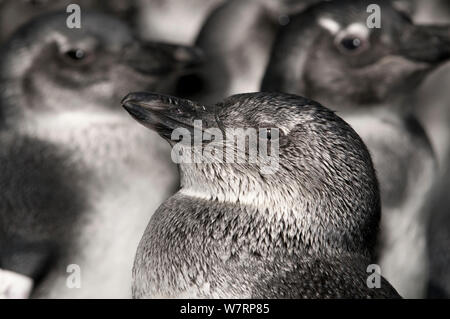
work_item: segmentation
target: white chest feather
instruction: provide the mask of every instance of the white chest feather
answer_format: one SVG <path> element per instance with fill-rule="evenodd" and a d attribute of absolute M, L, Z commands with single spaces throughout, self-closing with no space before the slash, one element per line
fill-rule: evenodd
<path fill-rule="evenodd" d="M 73 252 L 69 252 L 69 258 L 53 272 L 38 293 L 38 297 L 75 298 L 125 298 L 131 296 L 131 271 L 135 253 L 140 239 L 152 214 L 163 201 L 175 190 L 178 179 L 176 167 L 170 160 L 170 147 L 163 139 L 128 118 L 125 114 L 111 115 L 76 112 L 68 112 L 55 116 L 51 115 L 38 117 L 27 127 L 22 128 L 27 134 L 37 137 L 68 150 L 72 164 L 88 171 L 91 177 L 84 187 L 87 195 L 89 211 L 82 213 L 81 227 L 77 231 Z M 70 274 L 65 271 L 69 264 L 80 265 L 80 288 L 69 288 L 66 282 Z"/>

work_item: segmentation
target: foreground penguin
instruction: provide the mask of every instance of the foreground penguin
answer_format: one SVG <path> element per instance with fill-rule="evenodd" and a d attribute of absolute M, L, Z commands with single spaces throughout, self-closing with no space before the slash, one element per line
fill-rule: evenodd
<path fill-rule="evenodd" d="M 176 188 L 178 183 L 177 168 L 166 159 L 170 150 L 156 135 L 138 127 L 123 112 L 120 106 L 121 97 L 132 89 L 141 88 L 171 92 L 179 75 L 199 58 L 197 51 L 187 47 L 156 43 L 144 43 L 135 38 L 127 26 L 106 15 L 83 12 L 82 29 L 70 29 L 66 27 L 66 14 L 53 14 L 42 16 L 20 29 L 3 48 L 0 54 L 0 103 L 1 107 L 0 146 L 0 270 L 0 281 L 27 287 L 23 275 L 34 280 L 33 297 L 72 298 L 131 297 L 131 270 L 135 250 L 150 215 Z M 15 286 L 4 289 L 15 291 Z"/>
<path fill-rule="evenodd" d="M 368 10 L 371 1 L 340 1 L 319 4 L 292 18 L 291 23 L 280 32 L 274 45 L 272 55 L 262 85 L 262 90 L 302 94 L 336 108 L 347 122 L 352 125 L 365 142 L 372 154 L 380 183 L 383 212 L 380 248 L 380 261 L 383 273 L 405 297 L 424 297 L 427 270 L 426 259 L 426 197 L 432 183 L 435 169 L 434 155 L 426 134 L 417 120 L 402 107 L 409 105 L 410 94 L 426 75 L 450 57 L 449 26 L 417 26 L 405 15 L 393 9 L 388 1 L 377 2 L 381 11 L 381 28 L 368 28 L 367 24 L 373 11 Z"/>
<path fill-rule="evenodd" d="M 366 270 L 372 259 L 380 215 L 380 205 L 377 181 L 368 151 L 354 130 L 331 111 L 314 102 L 294 95 L 254 93 L 233 96 L 211 108 L 187 100 L 151 93 L 132 93 L 123 99 L 123 106 L 138 122 L 154 130 L 171 143 L 177 154 L 193 152 L 193 157 L 200 156 L 200 161 L 190 162 L 188 157 L 180 162 L 181 190 L 165 202 L 153 215 L 138 248 L 133 271 L 133 297 L 138 298 L 367 298 L 398 297 L 396 291 L 383 279 L 379 289 L 368 289 Z M 247 144 L 240 153 L 233 140 L 244 136 L 232 135 L 231 129 L 258 129 L 259 138 L 257 144 Z M 267 161 L 261 148 L 264 143 L 270 148 L 270 155 L 277 159 L 277 164 Z M 188 135 L 179 136 L 180 131 L 194 136 L 205 133 L 193 146 Z M 252 162 L 248 155 L 257 150 L 256 161 Z M 222 161 L 230 155 L 238 160 Z M 215 156 L 223 149 L 223 157 Z M 273 145 L 279 145 L 278 153 Z M 200 128 L 197 120 L 203 121 Z"/>

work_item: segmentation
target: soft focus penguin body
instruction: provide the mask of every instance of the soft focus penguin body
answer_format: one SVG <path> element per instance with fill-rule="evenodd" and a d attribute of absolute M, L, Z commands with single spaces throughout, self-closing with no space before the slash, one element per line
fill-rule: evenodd
<path fill-rule="evenodd" d="M 83 29 L 68 29 L 65 24 L 66 14 L 52 14 L 40 17 L 18 31 L 1 51 L 1 153 L 3 169 L 0 178 L 2 184 L 0 220 L 1 227 L 0 268 L 25 274 L 35 280 L 34 297 L 75 298 L 115 297 L 120 298 L 130 297 L 131 269 L 134 249 L 151 214 L 177 187 L 177 170 L 175 165 L 165 159 L 162 154 L 169 154 L 169 148 L 153 134 L 135 126 L 120 108 L 120 96 L 132 89 L 139 87 L 171 92 L 177 77 L 189 64 L 198 58 L 196 50 L 186 47 L 138 41 L 128 27 L 106 15 L 83 12 Z"/>

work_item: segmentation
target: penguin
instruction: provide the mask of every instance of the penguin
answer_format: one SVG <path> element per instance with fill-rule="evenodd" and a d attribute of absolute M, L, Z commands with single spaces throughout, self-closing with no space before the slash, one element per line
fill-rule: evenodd
<path fill-rule="evenodd" d="M 436 160 L 433 148 L 426 132 L 411 109 L 411 94 L 427 75 L 450 57 L 449 25 L 423 26 L 415 25 L 405 13 L 397 10 L 387 1 L 379 1 L 375 6 L 369 1 L 346 1 L 320 3 L 293 17 L 290 22 L 278 35 L 273 47 L 270 60 L 261 85 L 261 90 L 301 94 L 327 105 L 332 105 L 347 122 L 355 128 L 370 150 L 380 182 L 383 210 L 379 250 L 379 261 L 384 275 L 398 290 L 401 295 L 411 298 L 424 297 L 428 270 L 426 248 L 427 198 L 436 175 Z M 380 20 L 377 28 L 377 13 Z"/>
<path fill-rule="evenodd" d="M 178 188 L 178 168 L 164 157 L 170 153 L 169 147 L 154 134 L 136 126 L 123 112 L 120 103 L 122 96 L 131 90 L 138 88 L 172 92 L 178 77 L 187 69 L 199 63 L 201 56 L 198 50 L 190 47 L 139 40 L 128 26 L 113 17 L 99 13 L 83 12 L 82 29 L 70 29 L 66 27 L 66 13 L 52 13 L 40 16 L 19 29 L 0 50 L 0 262 L 1 275 L 8 284 L 3 294 L 13 291 L 18 295 L 38 298 L 131 298 L 131 272 L 135 249 L 151 213 Z M 29 290 L 29 284 L 23 284 L 23 275 L 33 282 L 33 291 L 17 291 L 15 284 Z"/>
<path fill-rule="evenodd" d="M 159 41 L 171 41 L 182 44 L 189 45 L 193 45 L 203 23 L 210 13 L 223 3 L 225 3 L 229 0 L 185 0 L 181 1 L 177 0 L 136 0 L 139 9 L 137 13 L 137 23 L 141 37 L 148 40 Z"/>
<path fill-rule="evenodd" d="M 137 249 L 133 273 L 133 298 L 399 298 L 395 289 L 384 279 L 378 289 L 368 288 L 366 270 L 372 259 L 380 215 L 380 201 L 377 181 L 370 156 L 363 142 L 351 127 L 331 111 L 317 103 L 295 95 L 260 93 L 249 93 L 232 96 L 212 107 L 187 100 L 154 93 L 129 93 L 122 102 L 123 107 L 141 124 L 157 132 L 175 149 L 190 152 L 201 157 L 201 161 L 180 160 L 180 190 L 161 205 L 152 217 Z M 238 128 L 259 130 L 258 145 L 279 145 L 277 155 L 278 165 L 272 165 L 270 170 L 263 170 L 264 162 L 261 149 L 255 161 L 250 161 L 251 145 L 248 141 L 242 153 L 238 153 L 233 134 L 228 132 Z M 222 157 L 209 157 L 203 150 L 213 146 L 215 150 L 224 149 L 225 155 L 234 154 L 243 161 L 224 161 Z M 204 135 L 193 143 L 189 137 L 199 133 L 209 134 L 214 128 L 225 134 L 225 139 Z M 176 137 L 180 131 L 189 132 L 180 138 Z"/>
<path fill-rule="evenodd" d="M 186 91 L 177 92 L 179 96 L 193 99 L 207 103 L 212 103 L 233 94 L 258 91 L 270 56 L 270 51 L 278 30 L 290 22 L 290 16 L 302 11 L 308 7 L 322 1 L 318 0 L 249 0 L 245 1 L 235 0 L 228 0 L 213 10 L 204 23 L 195 41 L 195 45 L 203 50 L 207 57 L 203 68 L 193 74 L 187 75 L 182 81 L 186 83 L 183 87 Z M 396 4 L 408 10 L 409 1 L 397 0 Z"/>
<path fill-rule="evenodd" d="M 4 42 L 10 35 L 22 25 L 34 18 L 45 13 L 57 10 L 64 14 L 69 4 L 75 4 L 79 5 L 82 13 L 86 10 L 98 10 L 113 15 L 134 26 L 134 22 L 138 8 L 137 4 L 135 0 L 124 1 L 120 0 L 77 0 L 73 1 L 65 0 L 52 1 L 46 0 L 0 0 L 0 43 Z"/>
<path fill-rule="evenodd" d="M 450 298 L 450 255 L 450 203 L 448 199 L 448 194 L 450 175 L 450 118 L 449 105 L 450 97 L 447 89 L 450 82 L 450 63 L 447 62 L 429 77 L 420 88 L 414 105 L 416 115 L 420 117 L 430 135 L 439 163 L 439 177 L 437 182 L 433 187 L 430 203 L 430 209 L 432 213 L 428 227 L 428 243 L 430 275 L 427 290 L 427 298 Z M 448 1 L 435 0 L 426 2 L 416 1 L 419 9 L 414 16 L 414 22 L 421 24 L 429 24 L 433 23 L 446 24 L 450 23 L 450 7 Z M 427 108 L 420 107 L 427 102 Z"/>
<path fill-rule="evenodd" d="M 195 41 L 195 45 L 203 50 L 206 57 L 204 66 L 196 72 L 185 77 L 184 81 L 191 84 L 190 90 L 186 92 L 177 92 L 179 96 L 193 99 L 206 103 L 213 103 L 233 94 L 257 91 L 268 60 L 272 43 L 278 29 L 289 21 L 289 15 L 302 10 L 308 5 L 320 1 L 314 0 L 293 1 L 289 0 L 276 1 L 270 0 L 251 0 L 247 1 L 233 0 L 228 0 L 214 10 L 208 17 L 202 27 Z"/>
<path fill-rule="evenodd" d="M 427 285 L 427 297 L 432 299 L 439 298 L 449 299 L 450 297 L 450 215 L 450 202 L 448 192 L 450 185 L 450 162 L 444 162 L 445 169 L 442 169 L 442 175 L 434 186 L 430 202 L 430 210 L 432 213 L 427 229 L 428 233 L 428 252 L 430 272 L 429 279 Z M 447 157 L 450 158 L 450 151 Z"/>

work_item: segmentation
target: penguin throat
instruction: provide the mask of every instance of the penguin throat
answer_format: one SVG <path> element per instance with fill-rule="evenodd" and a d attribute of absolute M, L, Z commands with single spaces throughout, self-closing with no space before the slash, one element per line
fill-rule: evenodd
<path fill-rule="evenodd" d="M 213 164 L 180 164 L 181 178 L 181 193 L 185 195 L 206 200 L 210 200 L 253 207 L 259 210 L 265 211 L 269 208 L 275 210 L 280 211 L 281 206 L 285 206 L 287 202 L 292 203 L 294 202 L 293 194 L 298 195 L 299 190 L 296 186 L 297 191 L 293 192 L 289 185 L 280 184 L 276 186 L 269 183 L 257 173 L 253 172 L 241 172 L 235 169 Z"/>
<path fill-rule="evenodd" d="M 73 163 L 85 168 L 92 168 L 98 174 L 115 176 L 119 168 L 133 167 L 132 157 L 141 151 L 153 147 L 147 142 L 149 131 L 136 125 L 132 120 L 128 120 L 127 117 L 105 112 L 69 111 L 65 112 L 40 112 L 24 117 L 14 126 L 22 134 L 34 137 L 60 147 L 63 150 L 67 151 Z"/>
<path fill-rule="evenodd" d="M 231 171 L 226 174 L 214 175 L 214 169 L 210 167 L 206 170 L 198 170 L 189 165 L 181 165 L 181 186 L 180 195 L 196 200 L 208 201 L 215 206 L 224 207 L 223 211 L 228 211 L 227 207 L 237 208 L 240 213 L 247 216 L 246 220 L 250 223 L 250 228 L 259 229 L 261 236 L 267 236 L 267 239 L 282 238 L 282 246 L 289 249 L 291 253 L 298 253 L 325 254 L 332 255 L 347 252 L 358 253 L 369 257 L 370 253 L 365 241 L 363 231 L 354 231 L 360 227 L 346 216 L 351 212 L 340 210 L 328 198 L 326 194 L 321 194 L 305 187 L 299 183 L 263 180 L 250 172 L 246 175 Z M 275 248 L 270 246 L 259 249 L 258 254 L 264 254 L 264 250 Z"/>

